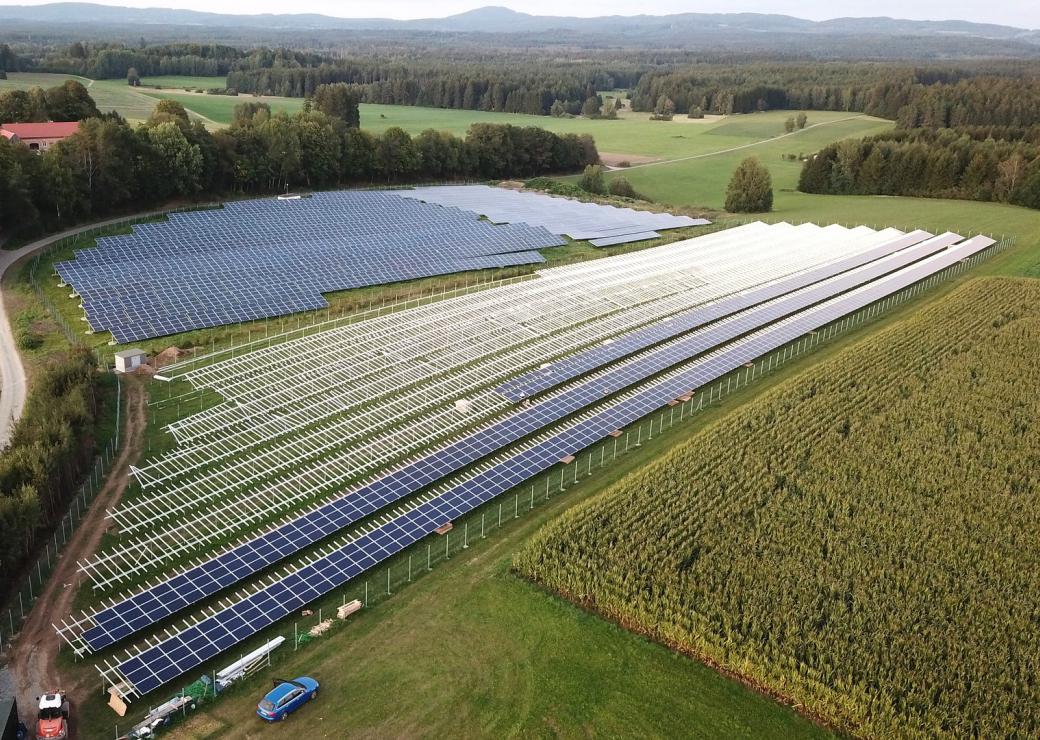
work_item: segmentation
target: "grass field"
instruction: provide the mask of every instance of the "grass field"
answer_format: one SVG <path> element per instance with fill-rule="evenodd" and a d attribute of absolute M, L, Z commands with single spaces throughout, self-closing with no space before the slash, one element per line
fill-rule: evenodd
<path fill-rule="evenodd" d="M 204 89 L 224 88 L 226 83 L 226 77 L 222 76 L 209 77 L 204 76 L 165 75 L 167 76 L 159 76 L 141 77 L 140 86 L 149 88 Z"/>

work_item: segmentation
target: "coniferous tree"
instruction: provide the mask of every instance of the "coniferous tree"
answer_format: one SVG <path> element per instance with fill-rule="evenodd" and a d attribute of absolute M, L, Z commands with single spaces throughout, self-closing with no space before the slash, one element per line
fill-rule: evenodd
<path fill-rule="evenodd" d="M 767 212 L 772 209 L 773 199 L 772 185 L 770 173 L 756 157 L 744 159 L 734 172 L 726 192 L 725 206 L 726 210 L 735 213 L 752 213 Z"/>

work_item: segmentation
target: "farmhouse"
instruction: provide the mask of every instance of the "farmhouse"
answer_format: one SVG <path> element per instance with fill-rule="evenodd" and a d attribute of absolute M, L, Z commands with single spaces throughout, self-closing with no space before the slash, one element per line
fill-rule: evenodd
<path fill-rule="evenodd" d="M 9 140 L 22 142 L 34 151 L 44 151 L 51 145 L 68 137 L 77 132 L 79 127 L 79 122 L 40 122 L 38 123 L 20 123 L 0 124 L 0 135 Z"/>

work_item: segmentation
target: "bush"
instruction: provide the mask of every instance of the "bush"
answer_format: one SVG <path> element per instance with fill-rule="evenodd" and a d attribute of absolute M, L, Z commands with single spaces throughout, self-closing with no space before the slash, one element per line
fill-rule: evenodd
<path fill-rule="evenodd" d="M 772 209 L 773 197 L 771 177 L 768 171 L 756 158 L 752 157 L 744 160 L 735 171 L 727 189 L 725 205 L 726 210 L 732 213 L 754 213 L 767 212 Z"/>
<path fill-rule="evenodd" d="M 584 198 L 588 193 L 577 185 L 563 182 L 544 177 L 537 177 L 526 181 L 524 184 L 527 189 L 537 190 L 551 194 L 574 198 Z"/>
<path fill-rule="evenodd" d="M 24 351 L 39 349 L 43 344 L 43 339 L 41 335 L 29 329 L 19 329 L 17 333 L 17 344 L 18 348 Z"/>
<path fill-rule="evenodd" d="M 618 176 L 609 182 L 609 192 L 611 195 L 634 199 L 645 200 L 645 198 L 639 194 L 625 177 Z"/>
<path fill-rule="evenodd" d="M 43 338 L 40 334 L 34 327 L 35 322 L 39 319 L 39 315 L 34 311 L 28 310 L 20 313 L 14 323 L 15 327 L 16 341 L 19 349 L 24 350 L 33 350 L 37 349 L 43 345 Z"/>
<path fill-rule="evenodd" d="M 587 192 L 601 195 L 607 193 L 607 189 L 604 174 L 603 167 L 599 165 L 588 165 L 585 169 L 580 181 L 578 187 Z"/>

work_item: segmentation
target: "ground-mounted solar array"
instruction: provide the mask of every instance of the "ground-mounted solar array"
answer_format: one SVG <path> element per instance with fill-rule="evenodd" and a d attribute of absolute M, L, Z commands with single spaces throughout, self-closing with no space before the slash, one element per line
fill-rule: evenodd
<path fill-rule="evenodd" d="M 340 191 L 293 199 L 267 199 L 227 203 L 224 208 L 171 214 L 166 221 L 135 226 L 131 235 L 99 238 L 97 248 L 78 251 L 74 260 L 56 264 L 56 272 L 79 294 L 91 330 L 108 330 L 120 344 L 197 329 L 323 308 L 328 305 L 322 294 L 346 289 L 480 269 L 535 264 L 545 261 L 537 250 L 562 245 L 564 241 L 542 228 L 519 224 L 496 226 L 462 210 L 427 204 L 385 191 Z"/>
<path fill-rule="evenodd" d="M 576 240 L 589 240 L 593 246 L 604 247 L 657 238 L 661 230 L 709 224 L 706 219 L 589 203 L 548 196 L 542 193 L 507 189 L 482 185 L 420 187 L 402 194 L 406 197 L 467 210 L 486 217 L 493 223 L 526 224 L 543 227 L 555 234 L 564 235 Z"/>
<path fill-rule="evenodd" d="M 626 255 L 540 271 L 531 279 L 343 326 L 206 366 L 175 370 L 198 389 L 219 393 L 224 402 L 170 425 L 178 445 L 133 469 L 143 492 L 110 513 L 120 532 L 114 542 L 81 567 L 108 602 L 58 630 L 80 654 L 107 649 L 237 585 L 245 589 L 178 628 L 164 627 L 152 642 L 130 650 L 101 671 L 128 696 L 151 691 L 430 534 L 433 530 L 673 401 L 813 330 L 895 293 L 988 247 L 993 240 L 946 234 L 757 223 Z M 285 569 L 257 584 L 260 572 L 278 563 Z M 157 579 L 120 594 L 120 589 L 149 577 Z"/>

